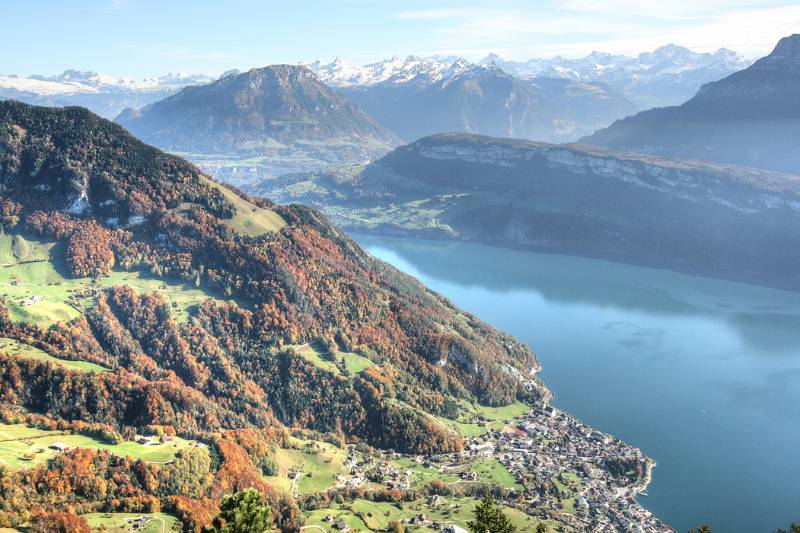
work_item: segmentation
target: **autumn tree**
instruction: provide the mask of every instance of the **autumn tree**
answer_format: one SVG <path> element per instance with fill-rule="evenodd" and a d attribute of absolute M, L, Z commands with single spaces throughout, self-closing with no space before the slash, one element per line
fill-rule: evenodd
<path fill-rule="evenodd" d="M 210 456 L 204 447 L 195 446 L 183 449 L 174 461 L 169 485 L 171 490 L 176 494 L 195 498 L 203 496 L 210 480 L 211 464 Z"/>
<path fill-rule="evenodd" d="M 32 532 L 37 533 L 90 533 L 89 525 L 85 519 L 73 513 L 67 512 L 54 512 L 37 515 L 32 522 Z"/>
<path fill-rule="evenodd" d="M 72 274 L 78 277 L 99 277 L 109 274 L 114 265 L 115 258 L 110 246 L 110 234 L 107 230 L 95 222 L 89 222 L 78 226 L 67 242 L 66 259 L 67 264 Z"/>
<path fill-rule="evenodd" d="M 515 533 L 516 529 L 497 504 L 491 494 L 486 494 L 479 505 L 475 509 L 475 519 L 467 524 L 471 533 Z"/>

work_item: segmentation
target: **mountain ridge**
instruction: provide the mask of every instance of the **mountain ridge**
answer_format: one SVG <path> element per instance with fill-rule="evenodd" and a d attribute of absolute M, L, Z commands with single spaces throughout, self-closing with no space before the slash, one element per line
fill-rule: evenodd
<path fill-rule="evenodd" d="M 623 119 L 581 141 L 618 150 L 627 150 L 673 157 L 725 162 L 789 172 L 800 172 L 800 159 L 796 154 L 800 141 L 800 61 L 797 57 L 800 34 L 780 39 L 772 53 L 758 60 L 749 67 L 720 80 L 703 85 L 694 97 L 680 106 L 654 109 Z"/>
<path fill-rule="evenodd" d="M 283 154 L 294 157 L 307 153 L 329 163 L 354 162 L 382 154 L 398 142 L 396 137 L 343 97 L 323 84 L 308 68 L 289 65 L 274 65 L 239 73 L 233 73 L 208 85 L 188 87 L 168 98 L 141 109 L 124 111 L 115 120 L 145 140 L 163 148 L 185 152 L 255 156 L 269 154 Z"/>
<path fill-rule="evenodd" d="M 789 244 L 800 232 L 800 177 L 752 168 L 611 152 L 590 146 L 561 145 L 460 134 L 439 134 L 399 148 L 362 170 L 319 175 L 296 175 L 250 187 L 257 194 L 269 194 L 281 201 L 301 201 L 321 209 L 338 224 L 354 231 L 468 241 L 538 251 L 597 257 L 730 279 L 736 279 L 798 290 L 800 283 L 787 266 L 797 259 Z M 724 236 L 737 227 L 735 242 Z"/>
<path fill-rule="evenodd" d="M 473 64 L 479 66 L 496 66 L 510 74 L 524 79 L 539 78 L 560 78 L 580 82 L 603 82 L 625 95 L 641 109 L 679 104 L 693 95 L 703 83 L 716 80 L 748 66 L 750 62 L 734 52 L 724 49 L 711 53 L 697 53 L 679 45 L 667 44 L 651 52 L 643 52 L 635 56 L 593 52 L 582 58 L 571 59 L 558 56 L 550 59 L 535 58 L 524 61 L 507 61 L 493 52 Z M 363 65 L 354 65 L 338 58 L 330 63 L 319 61 L 303 63 L 316 72 L 325 83 L 340 88 L 368 87 L 393 80 L 397 83 L 412 79 L 416 73 L 426 73 L 428 77 L 437 81 L 448 76 L 445 72 L 456 64 L 472 64 L 463 58 L 449 57 L 445 58 L 409 56 L 405 58 L 395 57 Z"/>
<path fill-rule="evenodd" d="M 478 66 L 460 60 L 447 67 L 409 72 L 408 76 L 397 75 L 366 86 L 344 86 L 338 90 L 402 138 L 411 141 L 430 134 L 451 131 L 533 139 L 556 142 L 576 140 L 584 132 L 591 132 L 635 111 L 633 104 L 604 84 L 545 78 L 525 80 L 512 76 L 496 66 Z"/>

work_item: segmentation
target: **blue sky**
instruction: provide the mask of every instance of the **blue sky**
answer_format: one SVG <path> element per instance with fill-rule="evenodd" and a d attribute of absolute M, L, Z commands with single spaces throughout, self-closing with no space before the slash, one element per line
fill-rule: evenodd
<path fill-rule="evenodd" d="M 752 58 L 768 53 L 780 37 L 800 30 L 800 4 L 795 0 L 560 0 L 462 0 L 458 1 L 330 0 L 228 0 L 223 2 L 168 0 L 3 0 L 0 9 L 3 30 L 0 74 L 55 74 L 69 68 L 132 76 L 158 75 L 176 71 L 217 74 L 232 68 L 243 69 L 275 63 L 340 57 L 351 62 L 366 62 L 397 54 L 429 54 L 459 55 L 475 60 L 493 51 L 510 60 L 561 55 L 582 56 L 594 50 L 633 54 L 671 42 L 706 52 L 725 46 Z"/>

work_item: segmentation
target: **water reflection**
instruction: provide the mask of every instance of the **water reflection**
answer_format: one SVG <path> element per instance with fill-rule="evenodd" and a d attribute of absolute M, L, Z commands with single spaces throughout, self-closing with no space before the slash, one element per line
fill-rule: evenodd
<path fill-rule="evenodd" d="M 681 532 L 705 522 L 721 533 L 771 532 L 800 518 L 800 463 L 796 451 L 800 436 L 800 294 L 590 259 L 530 253 L 461 243 L 356 236 L 372 253 L 414 276 L 479 317 L 529 343 L 543 362 L 545 383 L 556 393 L 555 403 L 589 423 L 637 445 L 659 462 L 648 496 L 642 503 Z"/>
<path fill-rule="evenodd" d="M 772 356 L 791 354 L 800 347 L 800 294 L 738 283 L 686 275 L 674 272 L 570 256 L 541 254 L 464 243 L 378 237 L 358 234 L 357 239 L 363 246 L 374 250 L 385 248 L 426 276 L 458 284 L 463 287 L 478 287 L 495 292 L 534 290 L 547 300 L 554 302 L 612 306 L 624 310 L 677 315 L 702 315 L 722 318 L 737 330 L 743 341 L 760 353 Z"/>

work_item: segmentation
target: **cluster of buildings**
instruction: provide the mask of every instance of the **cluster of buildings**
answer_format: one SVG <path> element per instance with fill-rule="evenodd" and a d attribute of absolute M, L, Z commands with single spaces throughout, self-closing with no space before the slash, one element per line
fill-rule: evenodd
<path fill-rule="evenodd" d="M 412 472 L 401 468 L 395 464 L 385 459 L 356 453 L 354 449 L 350 448 L 343 465 L 348 474 L 339 476 L 339 482 L 341 486 L 357 487 L 366 482 L 376 483 L 391 489 L 405 490 L 411 487 L 411 480 Z"/>
<path fill-rule="evenodd" d="M 531 515 L 561 523 L 568 530 L 599 532 L 668 533 L 672 529 L 662 523 L 636 501 L 637 496 L 645 494 L 654 463 L 638 449 L 588 426 L 580 421 L 544 403 L 525 414 L 508 427 L 472 439 L 465 453 L 481 457 L 489 450 L 511 472 L 524 487 L 522 497 L 515 498 L 514 505 Z M 609 469 L 609 464 L 632 466 L 630 471 L 620 474 Z"/>
<path fill-rule="evenodd" d="M 654 463 L 640 450 L 597 430 L 543 402 L 501 429 L 490 431 L 483 435 L 467 439 L 462 453 L 411 457 L 422 466 L 457 478 L 456 483 L 481 481 L 481 477 L 471 467 L 489 458 L 496 458 L 516 479 L 521 486 L 507 491 L 505 503 L 540 519 L 558 523 L 561 531 L 657 533 L 675 533 L 639 504 L 636 498 L 645 494 Z M 341 485 L 358 486 L 369 482 L 402 490 L 410 488 L 414 472 L 399 465 L 395 460 L 402 457 L 396 453 L 375 457 L 358 453 L 351 447 L 344 465 L 349 473 L 340 480 Z M 436 501 L 427 501 L 428 506 L 435 507 Z"/>

